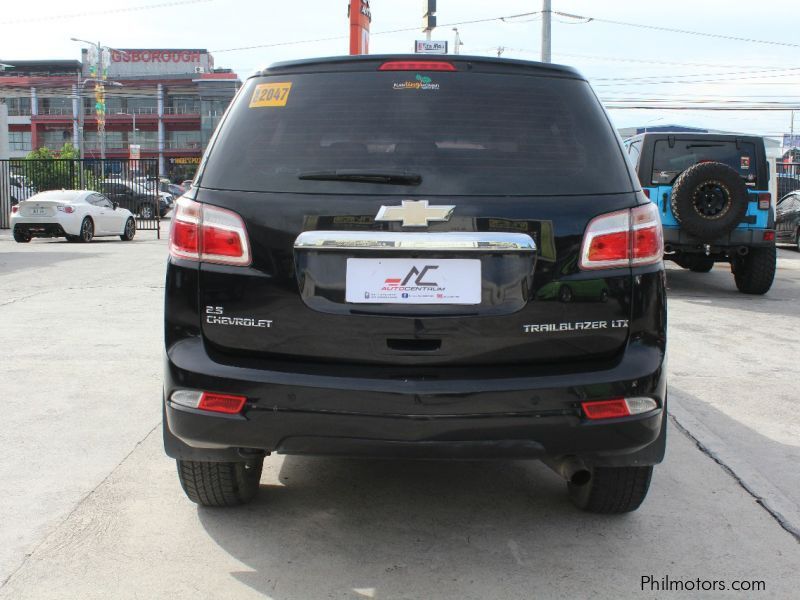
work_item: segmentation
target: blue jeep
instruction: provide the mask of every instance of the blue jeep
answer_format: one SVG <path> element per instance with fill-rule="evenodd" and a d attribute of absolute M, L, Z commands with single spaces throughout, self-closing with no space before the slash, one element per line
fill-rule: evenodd
<path fill-rule="evenodd" d="M 635 136 L 625 141 L 629 159 L 634 166 L 644 192 L 659 208 L 664 230 L 665 258 L 695 272 L 709 272 L 716 261 L 730 263 L 736 286 L 743 293 L 764 294 L 771 288 L 776 268 L 775 223 L 770 194 L 768 190 L 769 172 L 762 138 L 753 136 L 683 133 L 646 133 Z"/>

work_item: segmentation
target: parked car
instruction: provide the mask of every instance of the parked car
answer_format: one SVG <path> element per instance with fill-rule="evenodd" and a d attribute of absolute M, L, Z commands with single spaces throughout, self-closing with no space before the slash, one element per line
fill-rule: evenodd
<path fill-rule="evenodd" d="M 776 268 L 775 225 L 771 195 L 768 190 L 769 174 L 763 138 L 754 136 L 684 133 L 644 133 L 626 140 L 625 145 L 644 192 L 657 206 L 664 227 L 665 257 L 692 271 L 709 272 L 716 261 L 730 263 L 737 289 L 747 294 L 764 294 L 771 288 Z"/>
<path fill-rule="evenodd" d="M 100 190 L 120 205 L 130 210 L 139 217 L 145 219 L 156 218 L 156 209 L 158 217 L 164 217 L 172 208 L 174 200 L 171 194 L 155 190 L 145 184 L 117 179 L 105 179 L 100 184 Z"/>
<path fill-rule="evenodd" d="M 780 200 L 776 208 L 776 241 L 784 243 L 789 243 L 794 244 L 797 250 L 800 251 L 800 192 L 791 192 Z"/>
<path fill-rule="evenodd" d="M 186 191 L 187 191 L 192 187 L 194 179 L 186 179 L 188 180 L 184 180 L 181 184 L 181 187 Z"/>
<path fill-rule="evenodd" d="M 35 237 L 64 237 L 71 242 L 90 242 L 94 237 L 109 236 L 118 236 L 124 241 L 132 241 L 136 232 L 135 220 L 132 213 L 114 203 L 105 196 L 94 191 L 84 190 L 55 190 L 38 193 L 12 207 L 11 224 L 15 241 L 25 244 Z"/>
<path fill-rule="evenodd" d="M 175 199 L 181 196 L 185 192 L 184 188 L 177 184 L 171 184 L 173 183 L 167 185 L 167 189 L 163 191 L 165 191 L 172 195 Z"/>
<path fill-rule="evenodd" d="M 654 466 L 663 459 L 666 433 L 666 318 L 662 234 L 657 210 L 634 182 L 614 130 L 586 80 L 572 68 L 523 61 L 478 57 L 371 56 L 283 62 L 248 79 L 223 121 L 192 188 L 175 203 L 165 290 L 164 442 L 167 454 L 177 460 L 179 481 L 190 500 L 206 506 L 229 506 L 249 501 L 257 494 L 264 456 L 270 453 L 382 457 L 543 459 L 566 480 L 569 496 L 581 509 L 603 513 L 631 512 L 645 499 Z"/>

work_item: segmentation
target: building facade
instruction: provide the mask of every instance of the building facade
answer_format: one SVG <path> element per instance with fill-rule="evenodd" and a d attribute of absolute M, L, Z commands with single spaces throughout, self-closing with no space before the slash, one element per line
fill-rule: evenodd
<path fill-rule="evenodd" d="M 94 89 L 88 52 L 84 49 L 81 61 L 28 61 L 0 60 L 4 65 L 0 74 L 0 99 L 4 99 L 8 112 L 8 132 L 11 157 L 24 157 L 32 150 L 43 147 L 58 151 L 66 141 L 80 149 L 85 158 L 100 158 L 103 134 L 106 158 L 128 159 L 131 153 L 131 146 L 138 148 L 141 158 L 158 158 L 160 173 L 174 181 L 192 178 L 203 151 L 220 118 L 241 84 L 236 74 L 227 69 L 216 69 L 210 53 L 203 49 L 119 49 L 111 52 L 107 70 L 108 82 L 105 88 L 105 133 L 98 132 Z"/>

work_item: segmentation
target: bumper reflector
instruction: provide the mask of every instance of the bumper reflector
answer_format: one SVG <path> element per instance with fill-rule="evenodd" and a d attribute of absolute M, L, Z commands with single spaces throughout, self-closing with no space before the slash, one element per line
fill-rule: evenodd
<path fill-rule="evenodd" d="M 170 399 L 172 403 L 182 406 L 196 409 L 227 414 L 237 414 L 244 408 L 246 401 L 246 397 L 197 391 L 193 390 L 179 390 L 172 393 Z"/>
<path fill-rule="evenodd" d="M 656 401 L 650 398 L 642 397 L 623 399 L 622 398 L 607 400 L 582 402 L 581 405 L 586 418 L 592 420 L 608 419 L 617 418 L 640 414 L 656 409 L 658 405 Z"/>

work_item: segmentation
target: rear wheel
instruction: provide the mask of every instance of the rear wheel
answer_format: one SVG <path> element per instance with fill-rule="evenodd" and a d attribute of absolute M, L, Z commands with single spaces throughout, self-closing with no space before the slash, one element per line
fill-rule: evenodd
<path fill-rule="evenodd" d="M 136 231 L 136 227 L 134 218 L 129 218 L 127 221 L 122 235 L 120 235 L 120 239 L 124 241 L 130 241 L 134 238 Z"/>
<path fill-rule="evenodd" d="M 753 294 L 764 294 L 770 289 L 773 282 L 776 269 L 776 247 L 753 247 L 745 256 L 736 256 L 732 261 L 732 268 L 737 289 L 742 293 Z"/>
<path fill-rule="evenodd" d="M 88 217 L 85 217 L 82 222 L 80 231 L 79 236 L 79 240 L 84 243 L 88 243 L 93 239 L 94 235 L 94 228 L 92 219 Z"/>
<path fill-rule="evenodd" d="M 798 252 L 800 252 L 800 229 L 798 229 L 795 236 L 795 247 Z"/>
<path fill-rule="evenodd" d="M 258 492 L 263 464 L 263 457 L 249 462 L 210 462 L 177 460 L 177 469 L 182 488 L 191 501 L 203 506 L 216 507 L 236 506 L 252 501 Z"/>
<path fill-rule="evenodd" d="M 647 494 L 653 470 L 653 466 L 635 467 L 593 467 L 590 481 L 584 485 L 579 486 L 568 483 L 568 490 L 571 499 L 576 506 L 588 512 L 606 514 L 618 514 L 634 511 L 640 506 Z"/>
<path fill-rule="evenodd" d="M 29 232 L 14 228 L 13 235 L 15 241 L 19 243 L 26 243 L 30 242 L 32 237 Z"/>

